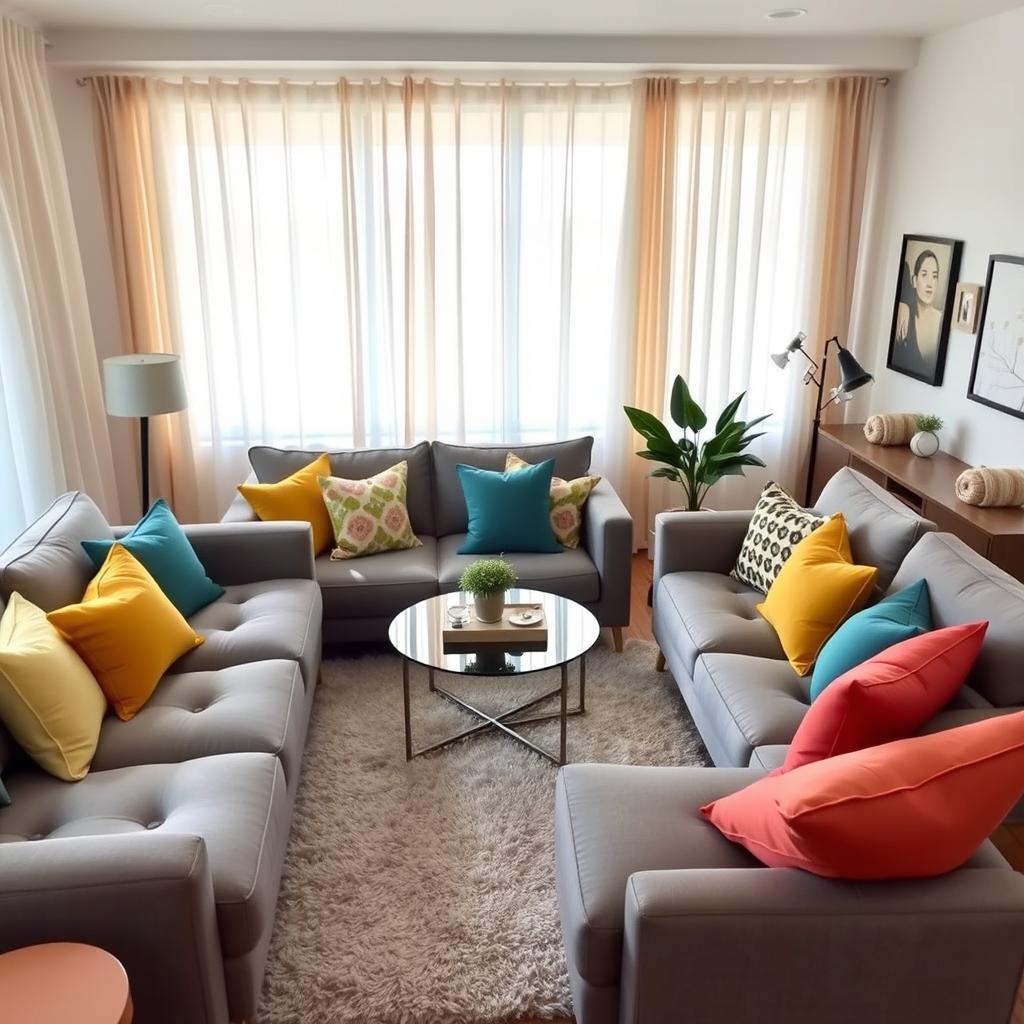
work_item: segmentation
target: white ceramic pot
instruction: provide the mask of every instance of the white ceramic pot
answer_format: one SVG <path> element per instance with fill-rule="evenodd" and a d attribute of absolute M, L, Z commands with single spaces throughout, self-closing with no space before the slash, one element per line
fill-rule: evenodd
<path fill-rule="evenodd" d="M 930 431 L 920 431 L 911 438 L 910 447 L 913 453 L 917 456 L 927 458 L 931 457 L 939 451 L 939 440 L 936 434 Z"/>
<path fill-rule="evenodd" d="M 501 621 L 505 603 L 505 592 L 489 595 L 474 595 L 474 605 L 476 617 L 479 621 L 487 623 L 495 623 Z"/>

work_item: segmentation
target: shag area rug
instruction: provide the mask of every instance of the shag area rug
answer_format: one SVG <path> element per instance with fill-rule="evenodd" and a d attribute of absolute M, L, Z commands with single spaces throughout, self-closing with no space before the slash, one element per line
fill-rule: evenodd
<path fill-rule="evenodd" d="M 553 874 L 555 766 L 495 730 L 406 763 L 404 753 L 400 660 L 382 653 L 326 660 L 312 718 L 258 1024 L 468 1024 L 569 1015 L 570 1007 Z M 599 646 L 587 658 L 587 714 L 569 719 L 568 760 L 663 765 L 709 763 L 670 673 L 656 673 L 654 643 L 632 641 L 621 655 Z M 427 689 L 426 670 L 412 666 L 414 747 L 473 724 L 473 718 Z M 439 675 L 453 692 L 474 696 L 487 709 L 500 710 L 557 685 L 557 672 L 515 678 L 481 679 Z M 557 750 L 557 722 L 525 726 L 522 732 Z M 570 707 L 575 704 L 576 666 L 570 669 Z"/>

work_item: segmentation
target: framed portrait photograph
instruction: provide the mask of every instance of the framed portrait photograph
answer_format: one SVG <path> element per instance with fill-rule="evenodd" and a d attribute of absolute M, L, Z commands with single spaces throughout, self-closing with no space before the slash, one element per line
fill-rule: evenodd
<path fill-rule="evenodd" d="M 968 389 L 968 398 L 1024 420 L 1024 257 L 992 255 L 989 262 L 977 338 Z"/>
<path fill-rule="evenodd" d="M 961 283 L 957 287 L 954 305 L 954 314 L 953 325 L 956 330 L 966 333 L 972 334 L 976 333 L 978 322 L 982 287 L 977 284 L 967 284 Z"/>
<path fill-rule="evenodd" d="M 958 280 L 963 243 L 957 240 L 923 235 L 904 235 L 896 288 L 887 362 L 888 368 L 934 386 L 942 383 L 949 333 L 954 309 L 955 287 Z"/>

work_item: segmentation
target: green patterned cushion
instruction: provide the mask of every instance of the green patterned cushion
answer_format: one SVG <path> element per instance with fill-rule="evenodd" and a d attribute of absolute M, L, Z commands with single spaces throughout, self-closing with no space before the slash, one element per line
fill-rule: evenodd
<path fill-rule="evenodd" d="M 550 490 L 550 521 L 552 529 L 559 543 L 568 548 L 576 549 L 580 541 L 582 525 L 583 508 L 591 492 L 602 478 L 598 476 L 589 475 L 569 481 L 556 477 L 552 478 Z M 505 472 L 526 468 L 531 465 L 509 451 L 506 457 Z"/>
<path fill-rule="evenodd" d="M 422 546 L 421 542 L 413 533 L 407 509 L 407 462 L 403 461 L 392 467 L 365 480 L 347 480 L 335 477 L 317 477 L 334 531 L 336 545 L 330 556 L 332 560 L 348 559 L 387 551 L 404 550 Z"/>

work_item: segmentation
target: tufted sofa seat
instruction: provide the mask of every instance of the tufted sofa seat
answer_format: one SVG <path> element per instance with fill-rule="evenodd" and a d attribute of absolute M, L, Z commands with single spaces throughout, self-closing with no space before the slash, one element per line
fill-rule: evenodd
<path fill-rule="evenodd" d="M 225 588 L 225 594 L 189 620 L 205 643 L 172 666 L 142 710 L 129 723 L 107 715 L 89 775 L 71 785 L 38 770 L 0 725 L 0 770 L 13 802 L 0 812 L 0 952 L 35 942 L 72 939 L 96 944 L 118 955 L 130 975 L 137 1018 L 147 1024 L 226 1024 L 253 1018 L 258 1002 L 308 723 L 320 670 L 322 597 L 314 576 L 309 525 L 295 522 L 189 526 L 184 529 L 209 575 Z M 121 537 L 127 528 L 110 526 L 88 496 L 73 491 L 59 499 L 0 556 L 0 606 L 16 590 L 46 611 L 79 600 L 95 569 L 81 548 L 82 539 Z"/>

